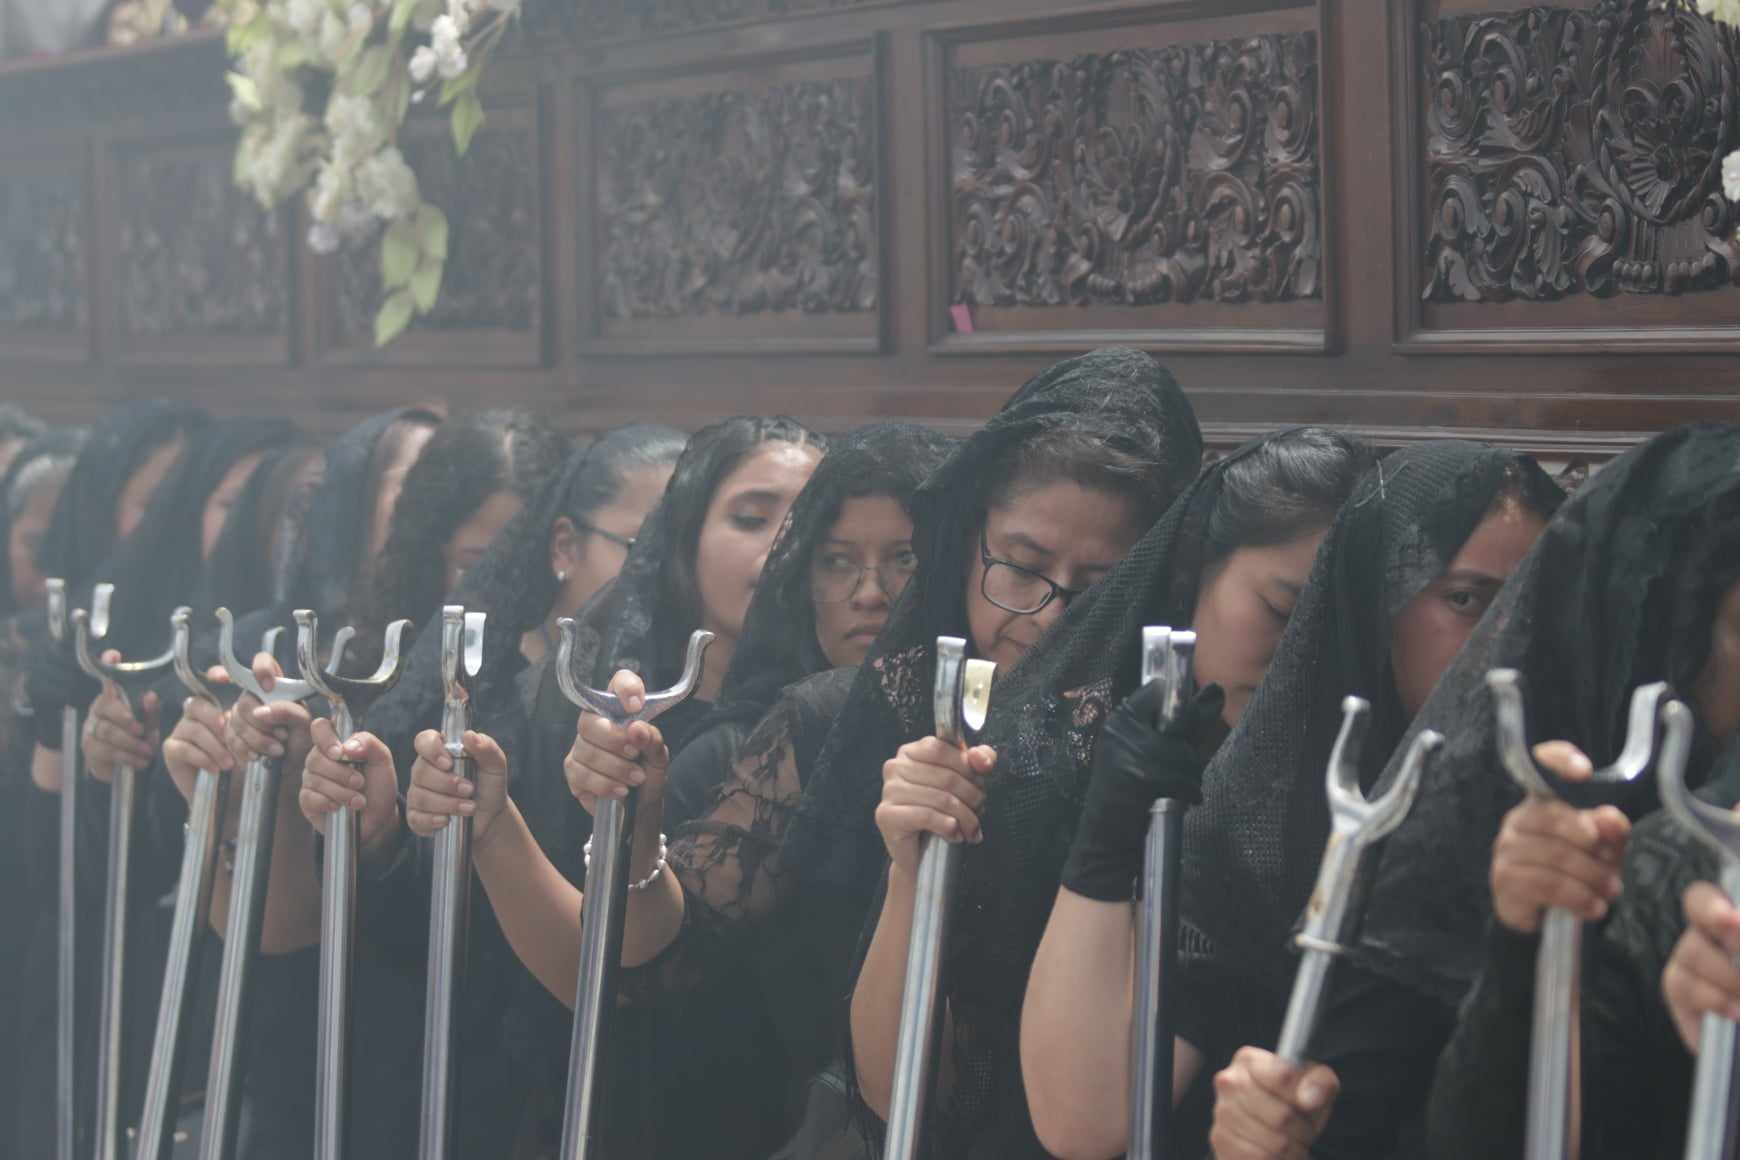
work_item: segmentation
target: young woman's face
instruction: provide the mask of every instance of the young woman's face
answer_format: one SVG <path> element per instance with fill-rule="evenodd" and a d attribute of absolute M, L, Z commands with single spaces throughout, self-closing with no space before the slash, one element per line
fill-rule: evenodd
<path fill-rule="evenodd" d="M 551 569 L 559 578 L 559 592 L 553 612 L 556 616 L 571 616 L 619 573 L 628 555 L 629 547 L 620 541 L 634 541 L 642 524 L 661 498 L 672 473 L 672 465 L 640 468 L 623 475 L 618 494 L 611 502 L 593 511 L 586 521 L 592 528 L 580 528 L 565 516 L 557 520 L 551 536 Z"/>
<path fill-rule="evenodd" d="M 809 585 L 814 609 L 817 642 L 832 667 L 854 667 L 863 662 L 876 636 L 886 623 L 892 607 L 915 572 L 917 562 L 911 545 L 912 521 L 900 503 L 889 495 L 848 498 L 825 538 L 817 546 L 810 563 Z"/>
<path fill-rule="evenodd" d="M 116 513 L 116 540 L 125 539 L 140 524 L 154 494 L 179 462 L 186 440 L 178 436 L 152 452 L 125 484 L 118 499 Z"/>
<path fill-rule="evenodd" d="M 780 441 L 762 443 L 722 480 L 711 498 L 698 540 L 695 567 L 702 606 L 702 626 L 731 642 L 741 635 L 744 617 L 768 553 L 792 503 L 819 462 L 820 452 L 813 447 Z"/>
<path fill-rule="evenodd" d="M 1124 497 L 1071 482 L 1053 482 L 1018 493 L 1005 506 L 988 508 L 982 532 L 983 553 L 977 538 L 970 544 L 966 596 L 969 627 L 975 653 L 1007 671 L 1065 614 L 1066 598 L 1054 597 L 1035 613 L 1014 612 L 1009 609 L 1031 607 L 1048 589 L 1041 579 L 1077 594 L 1101 580 L 1119 562 L 1143 531 L 1134 506 Z"/>
<path fill-rule="evenodd" d="M 1219 684 L 1226 694 L 1222 717 L 1229 728 L 1236 724 L 1265 675 L 1328 528 L 1322 527 L 1282 544 L 1237 549 L 1204 572 L 1191 625 L 1197 635 L 1193 674 L 1198 685 Z"/>
<path fill-rule="evenodd" d="M 428 423 L 403 421 L 389 430 L 385 438 L 391 440 L 390 457 L 382 464 L 376 483 L 370 529 L 368 559 L 377 559 L 385 546 L 395 508 L 403 488 L 406 475 L 434 434 L 434 427 Z"/>
<path fill-rule="evenodd" d="M 240 459 L 229 469 L 207 500 L 202 515 L 202 560 L 209 560 L 231 512 L 252 475 L 264 458 L 264 452 L 255 452 Z"/>
<path fill-rule="evenodd" d="M 1711 647 L 1706 663 L 1696 679 L 1693 694 L 1699 715 L 1708 731 L 1719 741 L 1726 741 L 1740 725 L 1740 581 L 1728 588 L 1719 606 L 1711 631 Z"/>
<path fill-rule="evenodd" d="M 18 515 L 11 524 L 7 547 L 10 569 L 12 596 L 16 608 L 33 608 L 41 602 L 46 592 L 45 579 L 36 567 L 36 553 L 49 524 L 65 478 L 64 473 L 57 473 L 31 490 Z"/>
<path fill-rule="evenodd" d="M 1402 706 L 1410 718 L 1419 711 L 1446 668 L 1457 655 L 1498 592 L 1546 527 L 1545 521 L 1535 513 L 1507 499 L 1482 519 L 1443 573 L 1404 606 L 1391 625 L 1391 662 Z"/>
<path fill-rule="evenodd" d="M 452 592 L 457 586 L 464 573 L 476 564 L 485 554 L 497 535 L 524 507 L 523 501 L 513 491 L 501 490 L 490 494 L 473 515 L 457 527 L 443 548 L 443 559 L 445 571 L 445 591 Z"/>

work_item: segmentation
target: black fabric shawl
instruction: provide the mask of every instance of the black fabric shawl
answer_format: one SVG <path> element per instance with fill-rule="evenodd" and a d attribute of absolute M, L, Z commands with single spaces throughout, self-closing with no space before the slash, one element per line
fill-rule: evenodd
<path fill-rule="evenodd" d="M 12 600 L 12 577 L 9 546 L 13 520 L 11 505 L 14 490 L 21 475 L 31 464 L 45 458 L 69 458 L 77 455 L 86 437 L 86 432 L 81 428 L 68 428 L 49 431 L 33 440 L 17 455 L 0 480 L 0 617 L 8 617 L 25 610 L 14 607 Z"/>
<path fill-rule="evenodd" d="M 1638 685 L 1666 679 L 1686 697 L 1708 658 L 1712 620 L 1726 590 L 1740 577 L 1740 425 L 1692 425 L 1660 435 L 1613 461 L 1563 507 L 1495 602 L 1412 725 L 1437 729 L 1447 739 L 1408 817 L 1380 850 L 1355 957 L 1365 966 L 1449 1004 L 1458 1003 L 1478 971 L 1490 909 L 1488 877 L 1492 843 L 1504 814 L 1521 796 L 1495 758 L 1494 717 L 1484 677 L 1491 668 L 1510 667 L 1522 673 L 1531 740 L 1569 739 L 1600 765 L 1614 761 L 1623 744 L 1630 696 Z M 1687 782 L 1699 785 L 1713 761 L 1714 745 L 1700 724 Z M 1644 778 L 1620 804 L 1635 818 L 1657 806 L 1653 778 Z M 1381 792 L 1395 772 L 1393 762 L 1376 787 Z"/>
<path fill-rule="evenodd" d="M 1157 505 L 1171 501 L 1199 471 L 1202 453 L 1200 428 L 1188 401 L 1173 377 L 1147 354 L 1115 347 L 1060 362 L 1029 381 L 925 483 L 913 500 L 914 548 L 920 566 L 854 682 L 851 693 L 819 757 L 781 856 L 788 870 L 825 889 L 842 891 L 864 904 L 877 887 L 887 857 L 872 819 L 881 788 L 880 765 L 904 743 L 935 732 L 932 704 L 936 639 L 941 635 L 967 635 L 966 585 L 974 532 L 984 515 L 986 478 L 994 466 L 1031 439 L 1055 430 L 1074 429 L 1097 434 L 1110 447 L 1124 449 L 1162 466 L 1153 484 Z"/>
<path fill-rule="evenodd" d="M 1263 681 L 1232 734 L 1209 765 L 1203 780 L 1204 801 L 1186 815 L 1181 910 L 1194 935 L 1192 958 L 1207 957 L 1284 997 L 1297 961 L 1287 948 L 1288 936 L 1309 895 L 1329 828 L 1324 779 L 1328 757 L 1341 723 L 1341 699 L 1352 693 L 1372 704 L 1361 760 L 1363 787 L 1373 785 L 1409 724 L 1392 671 L 1390 634 L 1394 617 L 1446 568 L 1513 479 L 1520 504 L 1546 521 L 1563 501 L 1563 492 L 1532 459 L 1503 449 L 1467 442 L 1442 440 L 1394 451 L 1366 474 L 1330 529 Z"/>
<path fill-rule="evenodd" d="M 728 453 L 728 431 L 736 424 L 753 423 L 758 433 L 757 445 L 774 440 L 825 448 L 824 439 L 790 418 L 738 418 L 718 422 L 695 433 L 679 459 L 660 502 L 645 520 L 618 576 L 601 590 L 575 617 L 579 632 L 573 663 L 576 674 L 589 674 L 592 687 L 605 689 L 614 673 L 624 668 L 640 673 L 651 691 L 671 686 L 681 677 L 689 635 L 699 626 L 697 609 L 683 607 L 683 597 L 677 590 L 672 562 L 682 552 L 692 559 L 697 543 L 677 544 L 680 513 L 704 511 L 726 472 L 721 458 Z M 693 698 L 663 715 L 658 725 L 674 757 L 702 724 L 712 706 Z"/>

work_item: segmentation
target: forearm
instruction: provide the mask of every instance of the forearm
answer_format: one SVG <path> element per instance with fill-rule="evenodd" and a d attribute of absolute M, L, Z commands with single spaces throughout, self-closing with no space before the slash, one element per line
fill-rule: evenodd
<path fill-rule="evenodd" d="M 267 896 L 263 915 L 261 951 L 266 954 L 284 954 L 318 943 L 320 935 L 321 877 L 316 852 L 316 834 L 300 814 L 292 800 L 280 800 L 275 820 L 273 852 L 268 878 Z"/>
<path fill-rule="evenodd" d="M 543 854 L 517 806 L 510 799 L 482 841 L 473 841 L 473 861 L 498 921 L 517 957 L 548 991 L 567 1006 L 573 1006 L 578 973 L 582 895 Z"/>
<path fill-rule="evenodd" d="M 897 866 L 890 866 L 883 903 L 868 952 L 852 994 L 850 1010 L 851 1047 L 858 1086 L 865 1102 L 877 1115 L 886 1117 L 890 1099 L 911 926 L 915 902 L 915 882 Z"/>
<path fill-rule="evenodd" d="M 630 892 L 625 916 L 621 960 L 623 967 L 639 967 L 658 957 L 678 937 L 683 925 L 685 902 L 682 889 L 673 868 L 667 865 L 644 890 Z M 630 882 L 641 882 L 652 874 L 658 860 L 660 835 L 657 821 L 637 825 L 631 860 Z M 649 809 L 643 802 L 643 817 L 658 818 L 662 812 L 656 805 Z"/>
<path fill-rule="evenodd" d="M 1064 1157 L 1111 1157 L 1125 1151 L 1128 1119 L 1128 1067 L 1134 944 L 1130 904 L 1090 900 L 1061 887 L 1030 975 L 1021 1018 L 1021 1051 L 1024 1082 L 1037 1133 L 1049 1151 Z"/>

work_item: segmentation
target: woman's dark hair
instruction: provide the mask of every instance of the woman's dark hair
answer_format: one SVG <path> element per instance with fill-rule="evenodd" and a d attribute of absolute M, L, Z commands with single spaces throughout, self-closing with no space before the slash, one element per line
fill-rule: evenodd
<path fill-rule="evenodd" d="M 93 572 L 115 549 L 117 508 L 122 493 L 138 469 L 163 445 L 197 434 L 210 420 L 205 413 L 189 405 L 165 402 L 143 402 L 118 406 L 92 428 L 56 505 L 53 518 L 38 553 L 38 566 L 45 576 L 66 578 L 71 596 L 93 579 Z"/>
<path fill-rule="evenodd" d="M 1220 490 L 1206 523 L 1202 556 L 1204 567 L 1212 567 L 1240 548 L 1272 546 L 1329 526 L 1361 476 L 1377 461 L 1374 451 L 1367 445 L 1339 431 L 1321 427 L 1303 427 L 1273 436 L 1240 451 L 1226 464 Z"/>
<path fill-rule="evenodd" d="M 12 526 L 36 493 L 44 487 L 63 488 L 86 436 L 84 429 L 55 429 L 35 438 L 16 456 L 0 481 L 0 616 L 10 615 L 16 610 L 12 603 L 12 578 L 8 546 Z"/>
<path fill-rule="evenodd" d="M 366 639 L 375 636 L 390 621 L 404 617 L 421 626 L 438 610 L 445 594 L 442 552 L 454 532 L 498 492 L 509 491 L 530 507 L 543 484 L 559 470 L 570 441 L 542 419 L 522 411 L 492 410 L 448 421 L 437 431 L 407 474 L 377 572 L 368 586 L 357 628 Z"/>
<path fill-rule="evenodd" d="M 1027 492 L 1056 483 L 1069 483 L 1129 500 L 1135 507 L 1140 527 L 1146 528 L 1162 515 L 1176 492 L 1172 488 L 1155 486 L 1168 469 L 1153 456 L 1135 449 L 1108 445 L 1101 432 L 1081 427 L 1063 427 L 1043 433 L 1016 448 L 991 466 L 986 486 L 986 507 L 1003 508 Z"/>
<path fill-rule="evenodd" d="M 687 443 L 687 436 L 674 428 L 653 423 L 631 423 L 604 431 L 591 443 L 573 457 L 561 494 L 557 515 L 566 515 L 572 520 L 587 520 L 618 497 L 629 475 L 641 470 L 670 467 L 679 460 Z"/>
<path fill-rule="evenodd" d="M 663 513 L 668 522 L 669 553 L 659 576 L 658 608 L 679 612 L 685 627 L 680 631 L 683 639 L 701 622 L 703 613 L 696 563 L 699 539 L 713 497 L 721 483 L 763 444 L 781 442 L 825 450 L 825 439 L 788 416 L 730 418 L 704 428 L 692 438 L 679 461 L 665 495 L 696 496 L 695 502 L 678 505 Z M 666 635 L 664 624 L 657 627 L 661 636 Z"/>
<path fill-rule="evenodd" d="M 316 445 L 299 440 L 268 454 L 251 476 L 238 498 L 204 567 L 199 594 L 193 605 L 201 614 L 221 606 L 237 611 L 284 605 L 296 545 L 313 488 L 296 486 L 297 479 L 320 452 Z"/>

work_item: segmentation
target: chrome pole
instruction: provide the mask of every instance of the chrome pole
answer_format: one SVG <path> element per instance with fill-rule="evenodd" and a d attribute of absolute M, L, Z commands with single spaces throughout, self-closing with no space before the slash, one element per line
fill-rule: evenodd
<path fill-rule="evenodd" d="M 1574 1036 L 1580 994 L 1581 924 L 1571 912 L 1554 907 L 1545 914 L 1537 953 L 1525 1160 L 1566 1160 L 1570 1155 Z M 1526 794 L 1553 799 L 1559 793 L 1533 760 L 1527 737 L 1521 679 L 1516 670 L 1500 669 L 1488 673 L 1487 682 L 1494 700 L 1498 755 L 1507 773 Z M 1667 697 L 1667 685 L 1656 682 L 1633 691 L 1627 737 L 1620 757 L 1613 765 L 1594 771 L 1589 781 L 1596 784 L 1623 785 L 1642 777 L 1653 757 L 1658 706 Z"/>
<path fill-rule="evenodd" d="M 884 1157 L 888 1160 L 910 1160 L 917 1155 L 924 1118 L 949 913 L 960 854 L 959 845 L 928 834 L 922 840 L 898 1028 Z M 985 724 L 995 667 L 991 661 L 965 659 L 966 640 L 954 637 L 937 638 L 936 681 L 932 696 L 937 738 L 964 748 Z"/>
<path fill-rule="evenodd" d="M 596 1160 L 602 1153 L 601 1083 L 602 1047 L 614 998 L 627 898 L 632 824 L 638 793 L 631 791 L 625 800 L 601 799 L 595 812 L 590 860 L 585 875 L 579 967 L 560 1160 Z M 557 661 L 558 683 L 570 703 L 622 725 L 634 721 L 651 721 L 690 696 L 700 680 L 704 652 L 715 636 L 699 630 L 690 636 L 682 678 L 674 687 L 647 695 L 640 712 L 629 714 L 615 695 L 583 686 L 571 670 L 577 628 L 570 618 L 559 621 L 561 637 Z"/>
<path fill-rule="evenodd" d="M 457 815 L 435 836 L 426 999 L 419 1157 L 423 1160 L 447 1160 L 450 1148 L 454 1083 L 453 1020 L 458 991 L 462 984 L 468 921 L 471 819 Z M 442 657 L 445 694 L 442 722 L 443 739 L 457 777 L 472 780 L 472 763 L 463 750 L 462 738 L 471 720 L 469 679 L 476 677 L 481 667 L 485 614 L 449 604 L 442 611 Z"/>

